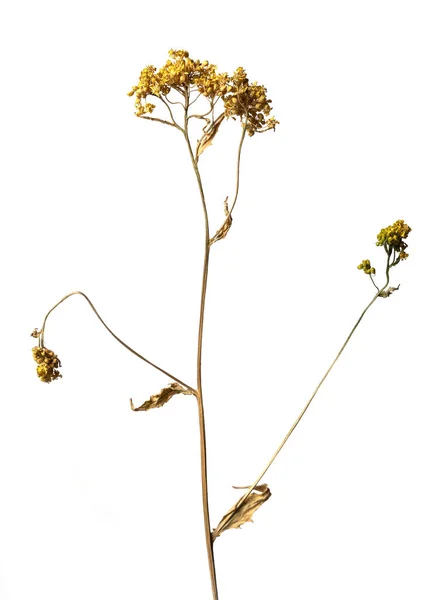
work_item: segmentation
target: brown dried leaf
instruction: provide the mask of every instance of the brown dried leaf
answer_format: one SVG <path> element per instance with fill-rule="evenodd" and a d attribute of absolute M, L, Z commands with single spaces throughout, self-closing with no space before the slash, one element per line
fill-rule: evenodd
<path fill-rule="evenodd" d="M 223 224 L 217 231 L 213 237 L 209 240 L 209 244 L 211 245 L 220 240 L 225 238 L 232 224 L 232 216 L 228 215 Z"/>
<path fill-rule="evenodd" d="M 161 390 L 158 394 L 152 396 L 146 402 L 137 408 L 135 408 L 131 398 L 130 401 L 131 409 L 134 411 L 147 411 L 153 408 L 157 408 L 161 407 L 169 401 L 174 395 L 178 394 L 182 394 L 191 395 L 193 392 L 184 387 L 177 383 L 171 383 L 166 387 Z"/>
<path fill-rule="evenodd" d="M 217 133 L 220 126 L 226 114 L 222 113 L 212 124 L 208 129 L 208 130 L 198 142 L 196 151 L 196 155 L 197 159 L 204 151 L 208 147 L 212 144 L 214 138 Z"/>
<path fill-rule="evenodd" d="M 232 217 L 229 211 L 228 202 L 228 196 L 224 202 L 224 210 L 226 218 L 223 224 L 209 241 L 209 246 L 220 240 L 225 238 L 231 227 L 232 223 Z"/>
<path fill-rule="evenodd" d="M 271 495 L 269 487 L 265 484 L 257 485 L 248 497 L 240 504 L 241 500 L 246 496 L 246 494 L 231 508 L 221 520 L 217 527 L 212 534 L 213 539 L 221 535 L 225 530 L 233 528 L 240 528 L 245 522 L 253 522 L 252 517 L 255 512 L 262 504 L 268 500 Z M 249 489 L 250 486 L 240 487 L 233 486 L 237 489 Z"/>
<path fill-rule="evenodd" d="M 389 297 L 392 293 L 396 291 L 400 288 L 400 283 L 399 286 L 395 287 L 389 287 L 381 292 L 379 295 L 381 297 L 385 298 Z"/>

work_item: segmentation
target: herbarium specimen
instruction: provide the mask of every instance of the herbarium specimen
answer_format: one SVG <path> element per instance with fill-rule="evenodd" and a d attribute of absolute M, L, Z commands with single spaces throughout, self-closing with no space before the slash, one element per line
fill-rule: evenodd
<path fill-rule="evenodd" d="M 35 329 L 31 335 L 38 340 L 38 346 L 33 348 L 33 355 L 37 365 L 37 374 L 41 381 L 48 383 L 62 377 L 60 370 L 61 364 L 57 355 L 46 347 L 44 338 L 47 318 L 57 306 L 73 295 L 79 294 L 87 301 L 103 325 L 115 339 L 136 356 L 164 374 L 173 381 L 137 408 L 130 406 L 135 411 L 145 411 L 163 406 L 176 394 L 194 395 L 198 406 L 204 528 L 213 599 L 219 598 L 213 547 L 215 541 L 226 529 L 237 528 L 251 520 L 256 510 L 269 499 L 271 493 L 267 484 L 260 482 L 287 441 L 346 346 L 367 311 L 378 298 L 387 298 L 399 288 L 390 286 L 390 270 L 408 257 L 406 240 L 411 229 L 402 219 L 378 232 L 376 245 L 384 247 L 386 259 L 382 284 L 375 283 L 376 270 L 366 258 L 357 267 L 368 275 L 375 289 L 374 296 L 363 311 L 333 361 L 283 440 L 266 466 L 237 502 L 227 511 L 215 528 L 211 527 L 209 510 L 204 405 L 202 386 L 202 353 L 205 307 L 210 253 L 212 246 L 226 237 L 232 225 L 232 215 L 238 198 L 240 174 L 240 160 L 245 137 L 276 129 L 278 122 L 271 114 L 271 101 L 264 86 L 249 81 L 246 71 L 239 66 L 232 75 L 219 72 L 216 66 L 207 61 L 193 60 L 185 50 L 170 50 L 167 62 L 159 69 L 149 65 L 142 70 L 138 82 L 127 95 L 134 96 L 137 117 L 174 128 L 177 135 L 181 135 L 187 148 L 198 186 L 205 228 L 204 259 L 201 290 L 197 358 L 197 381 L 193 387 L 146 358 L 122 341 L 105 323 L 88 297 L 80 291 L 73 292 L 64 297 L 47 313 L 40 330 Z M 237 154 L 235 194 L 230 202 L 228 196 L 224 202 L 224 220 L 213 232 L 208 213 L 199 161 L 202 154 L 210 147 L 224 122 L 229 119 L 237 121 L 241 131 Z M 198 125 L 198 140 L 193 140 L 189 130 L 190 122 Z"/>

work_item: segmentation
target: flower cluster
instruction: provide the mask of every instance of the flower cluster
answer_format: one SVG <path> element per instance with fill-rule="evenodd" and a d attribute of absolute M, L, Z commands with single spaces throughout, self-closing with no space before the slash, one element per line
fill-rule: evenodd
<path fill-rule="evenodd" d="M 408 255 L 405 251 L 408 245 L 402 240 L 406 239 L 411 231 L 411 228 L 402 220 L 397 220 L 394 224 L 382 229 L 378 235 L 376 245 L 385 247 L 386 251 L 393 250 L 397 253 L 399 253 L 399 260 L 407 259 Z"/>
<path fill-rule="evenodd" d="M 361 264 L 359 264 L 357 268 L 364 271 L 365 273 L 370 275 L 374 275 L 376 272 L 375 268 L 371 266 L 370 261 L 371 260 L 366 259 L 361 262 Z"/>
<path fill-rule="evenodd" d="M 160 70 L 151 65 L 146 67 L 141 72 L 138 85 L 134 86 L 127 95 L 136 97 L 135 106 L 137 110 L 136 115 L 141 117 L 152 112 L 156 108 L 154 104 L 146 102 L 146 97 L 151 96 L 160 98 L 166 97 L 173 88 L 182 94 L 192 87 L 197 90 L 203 95 L 213 99 L 226 93 L 228 89 L 228 77 L 226 73 L 217 74 L 217 67 L 205 61 L 194 60 L 189 57 L 189 53 L 184 50 L 169 50 L 170 58 Z"/>
<path fill-rule="evenodd" d="M 250 136 L 257 132 L 261 132 L 274 129 L 278 122 L 273 118 L 268 118 L 271 110 L 270 101 L 267 97 L 265 88 L 257 83 L 250 84 L 245 70 L 240 66 L 231 77 L 226 73 L 218 73 L 216 65 L 211 64 L 207 61 L 192 60 L 186 50 L 169 50 L 170 59 L 158 70 L 152 65 L 148 66 L 142 70 L 138 83 L 127 95 L 135 97 L 136 116 L 141 117 L 147 116 L 153 112 L 155 105 L 147 101 L 148 97 L 152 96 L 165 101 L 172 88 L 185 97 L 188 103 L 190 93 L 194 91 L 206 97 L 213 104 L 216 99 L 223 98 L 226 117 L 238 118 L 246 124 L 246 130 Z"/>
<path fill-rule="evenodd" d="M 278 122 L 273 118 L 266 119 L 270 113 L 271 109 L 270 105 L 271 101 L 267 97 L 267 90 L 262 86 L 255 83 L 250 84 L 245 70 L 240 66 L 234 73 L 231 79 L 230 91 L 224 99 L 225 113 L 227 117 L 233 117 L 238 116 L 241 120 L 246 122 L 246 130 L 251 137 L 256 132 L 262 132 L 270 129 L 274 129 Z"/>
<path fill-rule="evenodd" d="M 156 73 L 156 68 L 153 66 L 148 66 L 142 70 L 139 79 L 139 84 L 133 87 L 128 95 L 131 96 L 136 93 L 135 109 L 137 109 L 136 116 L 140 116 L 152 113 L 156 105 L 144 101 L 150 95 L 159 97 L 160 95 L 169 93 L 169 89 L 166 85 L 161 85 L 160 81 Z"/>
<path fill-rule="evenodd" d="M 56 354 L 52 351 L 44 347 L 34 347 L 32 351 L 34 359 L 37 363 L 37 374 L 40 380 L 44 382 L 50 382 L 62 377 L 58 370 L 59 367 L 61 367 L 61 363 Z"/>

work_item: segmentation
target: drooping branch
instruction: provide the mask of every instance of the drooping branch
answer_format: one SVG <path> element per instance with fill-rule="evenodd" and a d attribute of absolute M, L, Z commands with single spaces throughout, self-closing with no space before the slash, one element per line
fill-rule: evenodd
<path fill-rule="evenodd" d="M 49 316 L 59 305 L 72 296 L 79 295 L 83 297 L 88 303 L 97 317 L 106 329 L 120 344 L 137 357 L 151 366 L 176 382 L 180 384 L 193 393 L 196 394 L 196 390 L 178 378 L 157 365 L 136 351 L 132 348 L 116 335 L 104 321 L 87 295 L 80 291 L 75 291 L 64 296 L 58 303 L 53 306 L 45 316 L 41 330 L 39 333 L 39 338 L 40 346 L 44 348 L 44 334 L 47 320 Z"/>

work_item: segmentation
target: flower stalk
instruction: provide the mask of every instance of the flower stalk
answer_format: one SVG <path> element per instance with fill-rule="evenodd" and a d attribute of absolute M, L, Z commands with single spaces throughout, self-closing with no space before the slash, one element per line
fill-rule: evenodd
<path fill-rule="evenodd" d="M 385 270 L 385 282 L 381 289 L 378 287 L 371 276 L 375 274 L 376 270 L 371 265 L 369 260 L 365 260 L 357 267 L 368 274 L 373 284 L 377 291 L 362 312 L 327 370 L 303 408 L 269 461 L 245 494 L 240 499 L 235 506 L 236 511 L 246 502 L 270 468 L 303 417 L 324 382 L 327 378 L 359 326 L 367 311 L 371 308 L 378 298 L 387 298 L 394 291 L 399 288 L 388 288 L 390 280 L 390 269 L 398 264 L 400 260 L 406 259 L 408 254 L 396 256 L 397 247 L 401 253 L 408 245 L 401 239 L 407 237 L 411 230 L 403 221 L 397 221 L 385 230 L 382 229 L 378 236 L 377 246 L 385 246 L 385 251 L 387 256 L 387 260 Z M 223 529 L 227 528 L 229 522 L 233 520 L 234 516 L 234 512 L 224 517 L 223 524 Z M 390 236 L 395 236 L 392 238 L 393 244 L 386 243 L 386 236 L 382 233 L 387 230 Z M 216 529 L 212 535 L 213 542 L 220 534 Z"/>
<path fill-rule="evenodd" d="M 201 487 L 205 540 L 213 600 L 219 598 L 213 543 L 225 530 L 239 527 L 250 520 L 256 510 L 271 497 L 269 486 L 260 483 L 296 428 L 323 384 L 337 362 L 367 312 L 379 297 L 387 298 L 400 287 L 389 287 L 390 270 L 408 257 L 406 239 L 411 230 L 402 219 L 379 232 L 376 245 L 383 246 L 386 254 L 385 283 L 381 287 L 375 283 L 376 270 L 366 258 L 357 268 L 367 274 L 375 289 L 374 296 L 363 310 L 335 357 L 300 413 L 252 486 L 245 486 L 246 492 L 224 516 L 213 532 L 210 524 L 206 430 L 202 376 L 202 366 L 205 312 L 211 247 L 227 236 L 232 224 L 232 215 L 239 193 L 241 157 L 245 137 L 275 129 L 278 122 L 270 116 L 271 108 L 266 89 L 257 83 L 250 83 L 245 70 L 239 66 L 232 75 L 219 73 L 215 65 L 190 58 L 186 50 L 170 50 L 169 59 L 161 69 L 150 65 L 141 71 L 138 84 L 127 94 L 135 97 L 136 117 L 173 127 L 183 136 L 197 183 L 204 219 L 203 265 L 202 270 L 196 358 L 196 387 L 190 385 L 137 352 L 114 333 L 102 318 L 90 300 L 83 292 L 75 291 L 65 296 L 49 310 L 44 319 L 41 330 L 35 329 L 31 335 L 38 340 L 38 346 L 32 349 L 37 366 L 37 375 L 43 382 L 50 382 L 62 377 L 60 372 L 61 362 L 54 352 L 45 347 L 44 336 L 48 317 L 59 305 L 72 296 L 79 295 L 86 300 L 97 317 L 112 337 L 134 355 L 173 381 L 136 409 L 131 401 L 131 408 L 137 412 L 145 412 L 163 406 L 178 395 L 193 395 L 197 400 L 199 430 Z M 238 120 L 242 126 L 237 152 L 235 192 L 229 207 L 228 196 L 224 202 L 225 220 L 211 238 L 210 222 L 199 163 L 200 158 L 212 144 L 227 119 Z M 192 118 L 199 127 L 199 139 L 193 144 L 189 131 L 189 123 Z M 156 108 L 157 102 L 165 115 L 151 117 Z M 216 108 L 220 105 L 222 109 L 219 114 Z"/>
<path fill-rule="evenodd" d="M 386 238 L 383 234 L 384 230 L 379 233 L 377 245 L 384 245 L 387 257 L 385 272 L 385 282 L 381 289 L 378 287 L 371 276 L 376 273 L 375 269 L 371 267 L 369 259 L 362 261 L 358 268 L 369 274 L 372 282 L 377 291 L 372 299 L 363 310 L 332 362 L 305 405 L 265 467 L 248 490 L 240 499 L 235 506 L 236 511 L 245 503 L 257 487 L 261 480 L 270 468 L 301 420 L 326 379 L 339 359 L 368 310 L 369 310 L 379 297 L 388 297 L 391 292 L 387 293 L 387 289 L 394 291 L 399 288 L 388 288 L 390 277 L 390 269 L 398 264 L 400 260 L 406 259 L 408 255 L 396 257 L 396 249 L 400 248 L 399 252 L 403 252 L 407 245 L 402 238 L 406 238 L 411 230 L 403 221 L 397 221 L 394 225 L 386 229 L 392 232 L 394 246 L 382 241 Z M 227 528 L 229 521 L 232 521 L 234 517 L 234 512 L 223 519 L 223 529 Z M 219 534 L 217 530 L 212 533 L 213 542 L 217 538 Z M 396 234 L 396 230 L 401 232 Z"/>
<path fill-rule="evenodd" d="M 201 473 L 202 498 L 205 539 L 210 575 L 213 599 L 218 600 L 218 589 L 211 531 L 209 508 L 206 433 L 202 384 L 202 356 L 204 321 L 210 252 L 210 239 L 209 220 L 202 181 L 196 158 L 193 152 L 188 132 L 189 93 L 185 94 L 185 116 L 184 135 L 187 145 L 193 169 L 196 177 L 203 210 L 205 233 L 203 267 L 200 300 L 199 325 L 197 347 L 197 398 L 199 426 Z"/>
<path fill-rule="evenodd" d="M 40 332 L 37 328 L 32 332 L 31 336 L 39 339 L 39 348 L 45 348 L 44 341 L 45 330 L 48 317 L 59 305 L 72 296 L 79 295 L 85 299 L 92 309 L 95 314 L 106 329 L 121 345 L 134 355 L 174 381 L 180 384 L 195 395 L 196 394 L 196 390 L 181 380 L 145 357 L 127 344 L 113 332 L 103 319 L 87 295 L 80 291 L 75 291 L 66 295 L 49 310 L 45 317 Z"/>

